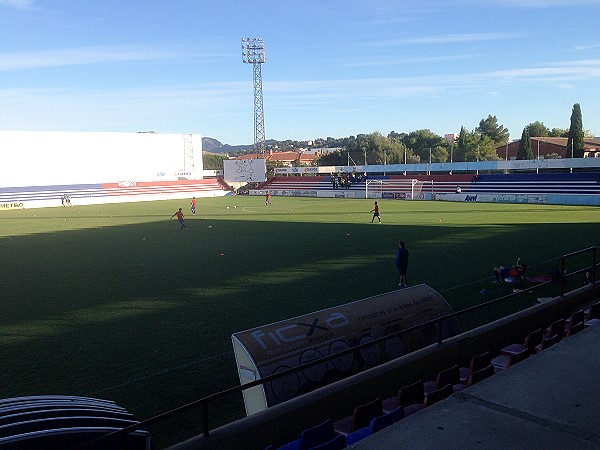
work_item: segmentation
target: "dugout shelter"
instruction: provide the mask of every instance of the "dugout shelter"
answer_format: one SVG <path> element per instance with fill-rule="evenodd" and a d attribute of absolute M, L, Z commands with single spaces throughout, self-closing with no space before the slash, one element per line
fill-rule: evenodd
<path fill-rule="evenodd" d="M 427 285 L 422 284 L 408 288 L 379 295 L 236 333 L 231 336 L 240 382 L 244 384 L 338 353 L 454 312 L 446 301 L 437 291 Z M 247 415 L 253 414 L 335 381 L 378 365 L 437 342 L 438 332 L 434 325 L 385 339 L 381 343 L 365 347 L 330 360 L 292 373 L 255 387 L 244 390 L 244 401 Z M 445 321 L 445 327 L 442 331 L 444 339 L 459 333 L 456 321 Z"/>

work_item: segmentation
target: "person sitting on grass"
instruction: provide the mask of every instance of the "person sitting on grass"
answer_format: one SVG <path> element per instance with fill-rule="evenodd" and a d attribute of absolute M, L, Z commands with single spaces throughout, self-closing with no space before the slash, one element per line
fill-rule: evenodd
<path fill-rule="evenodd" d="M 525 273 L 527 268 L 527 264 L 523 263 L 520 258 L 518 258 L 515 265 L 510 267 L 503 266 L 495 267 L 493 270 L 496 279 L 495 283 L 499 284 L 505 282 L 507 278 L 519 279 L 522 278 Z"/>

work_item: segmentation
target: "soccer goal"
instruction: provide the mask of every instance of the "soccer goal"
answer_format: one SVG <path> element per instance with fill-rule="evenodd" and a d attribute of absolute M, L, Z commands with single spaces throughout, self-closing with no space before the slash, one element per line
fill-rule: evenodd
<path fill-rule="evenodd" d="M 418 199 L 423 187 L 423 182 L 415 179 L 408 180 L 367 180 L 365 187 L 365 198 L 374 197 L 383 197 L 384 192 L 395 198 Z"/>

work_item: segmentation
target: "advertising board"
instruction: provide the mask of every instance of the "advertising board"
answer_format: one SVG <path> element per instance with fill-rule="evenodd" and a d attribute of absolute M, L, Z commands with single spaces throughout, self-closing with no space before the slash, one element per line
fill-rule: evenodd
<path fill-rule="evenodd" d="M 246 183 L 251 182 L 264 182 L 266 179 L 266 164 L 265 159 L 242 159 L 240 160 L 224 160 L 224 180 L 228 182 L 242 182 Z"/>
<path fill-rule="evenodd" d="M 232 341 L 240 383 L 244 384 L 355 347 L 443 316 L 453 312 L 450 306 L 438 292 L 424 284 L 341 305 L 233 334 Z M 432 324 L 389 339 L 293 373 L 244 391 L 244 400 L 247 414 L 250 415 L 340 379 L 437 342 L 438 334 L 436 327 Z M 454 320 L 444 321 L 443 336 L 449 337 L 458 333 L 458 326 Z"/>

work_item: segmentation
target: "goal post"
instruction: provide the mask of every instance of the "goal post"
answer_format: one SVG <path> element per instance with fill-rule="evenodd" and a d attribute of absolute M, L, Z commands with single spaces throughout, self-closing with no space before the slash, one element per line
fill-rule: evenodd
<path fill-rule="evenodd" d="M 402 180 L 367 180 L 365 186 L 365 198 L 369 198 L 369 195 L 376 197 L 385 197 L 384 193 L 388 194 L 394 198 L 402 198 L 411 200 L 416 199 L 421 192 L 423 187 L 423 181 L 415 179 L 406 179 Z"/>
<path fill-rule="evenodd" d="M 382 193 L 383 180 L 367 180 L 365 184 L 365 198 L 369 198 L 369 190 L 372 192 L 378 193 Z"/>

